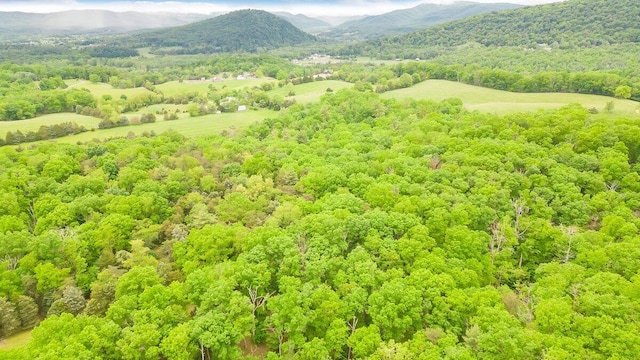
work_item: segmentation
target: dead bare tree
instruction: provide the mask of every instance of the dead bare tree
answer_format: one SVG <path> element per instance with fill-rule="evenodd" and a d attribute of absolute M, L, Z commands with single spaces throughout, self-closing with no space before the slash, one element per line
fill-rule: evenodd
<path fill-rule="evenodd" d="M 569 226 L 562 229 L 567 237 L 567 247 L 563 261 L 565 263 L 567 263 L 572 257 L 571 250 L 574 239 L 575 233 L 576 235 L 578 231 L 577 228 L 573 226 Z"/>
<path fill-rule="evenodd" d="M 357 327 L 358 322 L 358 318 L 354 315 L 347 323 L 347 324 L 351 330 L 351 334 L 352 336 Z M 348 355 L 347 359 L 350 360 L 351 360 L 352 356 L 352 349 L 349 345 L 348 350 Z"/>

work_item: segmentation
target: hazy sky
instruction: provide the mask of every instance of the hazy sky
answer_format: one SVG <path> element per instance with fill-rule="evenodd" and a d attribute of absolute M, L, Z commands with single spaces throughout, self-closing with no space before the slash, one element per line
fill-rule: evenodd
<path fill-rule="evenodd" d="M 285 11 L 310 15 L 349 15 L 378 14 L 401 8 L 408 8 L 423 3 L 437 3 L 442 4 L 454 2 L 445 0 L 328 0 L 320 1 L 304 0 L 300 1 L 288 0 L 272 0 L 268 1 L 252 0 L 225 0 L 221 1 L 201 0 L 181 0 L 177 1 L 155 0 L 135 1 L 85 0 L 0 0 L 0 11 L 48 12 L 83 9 L 102 9 L 116 11 L 137 11 L 148 12 L 161 11 L 186 13 L 191 12 L 202 13 L 221 12 L 247 8 L 262 9 L 270 11 Z M 560 0 L 472 0 L 478 2 L 490 3 L 495 2 L 505 2 L 532 5 L 555 2 Z"/>

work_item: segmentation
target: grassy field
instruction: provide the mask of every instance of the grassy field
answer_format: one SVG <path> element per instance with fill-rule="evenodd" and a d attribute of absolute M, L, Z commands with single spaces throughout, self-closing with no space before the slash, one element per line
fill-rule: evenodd
<path fill-rule="evenodd" d="M 614 99 L 609 97 L 592 95 L 561 93 L 516 93 L 490 89 L 454 82 L 442 80 L 428 80 L 408 88 L 395 90 L 384 93 L 381 97 L 388 98 L 405 99 L 409 98 L 422 99 L 429 99 L 438 101 L 453 97 L 460 98 L 468 110 L 477 110 L 483 112 L 502 114 L 518 112 L 529 112 L 544 109 L 558 108 L 570 103 L 579 103 L 588 108 L 595 107 L 603 114 L 607 102 L 614 101 L 615 109 L 608 115 L 615 116 L 638 116 L 637 112 L 639 103 L 628 100 Z"/>
<path fill-rule="evenodd" d="M 235 127 L 244 127 L 263 120 L 268 117 L 277 115 L 276 112 L 269 110 L 258 110 L 232 113 L 216 114 L 193 118 L 189 117 L 185 117 L 178 120 L 168 121 L 164 121 L 160 115 L 158 121 L 154 123 L 128 126 L 94 131 L 65 137 L 53 141 L 68 143 L 87 142 L 95 139 L 102 140 L 110 138 L 127 136 L 130 132 L 137 135 L 147 132 L 154 131 L 157 135 L 168 130 L 174 130 L 188 137 L 203 136 L 217 134 L 228 128 Z"/>
<path fill-rule="evenodd" d="M 9 350 L 17 348 L 24 346 L 28 343 L 31 338 L 31 330 L 27 330 L 22 332 L 21 332 L 5 339 L 0 340 L 0 350 Z"/>
<path fill-rule="evenodd" d="M 122 114 L 128 117 L 138 115 L 149 113 L 155 114 L 159 121 L 162 118 L 163 114 L 156 114 L 156 112 L 161 112 L 161 113 L 165 110 L 172 112 L 179 110 L 178 116 L 182 118 L 183 117 L 188 117 L 189 115 L 182 112 L 187 111 L 188 105 L 184 104 L 156 104 L 145 107 L 141 107 L 138 111 Z"/>
<path fill-rule="evenodd" d="M 335 80 L 327 80 L 325 81 L 319 81 L 308 83 L 306 83 L 294 86 L 294 91 L 296 95 L 291 97 L 296 100 L 296 102 L 305 104 L 312 102 L 319 101 L 320 97 L 325 94 L 327 89 L 331 88 L 334 92 L 344 88 L 351 87 L 353 84 L 347 82 Z M 276 88 L 269 93 L 288 97 L 288 90 L 285 86 L 281 88 Z"/>
<path fill-rule="evenodd" d="M 15 131 L 19 130 L 24 133 L 31 131 L 37 131 L 43 125 L 52 125 L 67 122 L 74 122 L 81 126 L 83 126 L 88 129 L 93 128 L 97 128 L 98 124 L 101 120 L 97 118 L 75 114 L 76 113 L 58 113 L 56 114 L 49 114 L 30 119 L 15 121 L 0 121 L 0 137 L 4 137 L 7 131 Z"/>
<path fill-rule="evenodd" d="M 113 88 L 111 85 L 103 83 L 92 83 L 86 80 L 66 80 L 65 82 L 69 88 L 85 88 L 89 90 L 96 98 L 100 99 L 104 95 L 109 95 L 114 98 L 118 98 L 122 95 L 126 95 L 128 97 L 141 94 L 146 94 L 151 92 L 145 88 L 141 87 L 136 88 L 122 89 Z"/>
<path fill-rule="evenodd" d="M 232 79 L 228 79 L 218 82 L 213 82 L 208 80 L 204 81 L 188 81 L 186 80 L 182 82 L 174 81 L 167 82 L 156 86 L 156 88 L 162 92 L 166 96 L 172 96 L 180 94 L 196 92 L 209 91 L 209 86 L 212 85 L 220 90 L 224 86 L 233 89 L 247 87 L 259 86 L 266 82 L 276 81 L 271 78 L 259 78 L 255 79 L 251 78 L 249 79 L 242 80 Z"/>

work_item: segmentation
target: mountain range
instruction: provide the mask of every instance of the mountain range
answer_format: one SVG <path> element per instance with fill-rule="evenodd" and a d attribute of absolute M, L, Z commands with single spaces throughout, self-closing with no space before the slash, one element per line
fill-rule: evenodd
<path fill-rule="evenodd" d="M 521 7 L 521 5 L 506 3 L 481 3 L 461 1 L 450 4 L 422 4 L 409 9 L 402 9 L 375 16 L 369 16 L 361 19 L 349 21 L 334 27 L 322 34 L 325 37 L 348 40 L 355 40 L 370 39 L 390 35 L 408 33 L 442 23 L 468 17 L 473 15 Z"/>
<path fill-rule="evenodd" d="M 396 10 L 382 15 L 372 16 L 325 16 L 316 18 L 301 14 L 294 14 L 286 12 L 273 12 L 304 32 L 336 40 L 354 40 L 371 39 L 383 36 L 407 33 L 440 23 L 482 13 L 519 7 L 519 5 L 501 3 L 491 4 L 462 1 L 444 5 L 432 4 L 423 4 L 412 8 Z M 176 27 L 220 16 L 222 13 L 200 14 L 125 12 L 117 12 L 102 10 L 74 10 L 50 13 L 0 12 L 0 38 L 7 38 L 94 33 L 124 33 L 138 30 Z"/>

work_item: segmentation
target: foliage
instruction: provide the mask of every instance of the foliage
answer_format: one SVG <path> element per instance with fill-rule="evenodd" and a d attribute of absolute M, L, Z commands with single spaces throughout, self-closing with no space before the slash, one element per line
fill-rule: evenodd
<path fill-rule="evenodd" d="M 632 358 L 639 352 L 638 323 L 634 316 L 638 295 L 639 191 L 640 128 L 634 120 L 591 117 L 585 108 L 574 104 L 554 111 L 500 116 L 465 111 L 457 99 L 442 102 L 385 100 L 364 85 L 324 95 L 319 103 L 292 106 L 273 118 L 226 136 L 186 139 L 173 131 L 151 138 L 122 139 L 87 145 L 44 144 L 20 151 L 10 148 L 0 149 L 0 226 L 2 332 L 9 334 L 34 324 L 34 310 L 48 316 L 35 328 L 30 344 L 10 354 L 15 358 L 238 358 L 257 346 L 271 353 L 268 358 L 404 358 L 454 356 L 466 358 L 537 358 L 547 354 L 575 354 L 582 358 Z"/>

